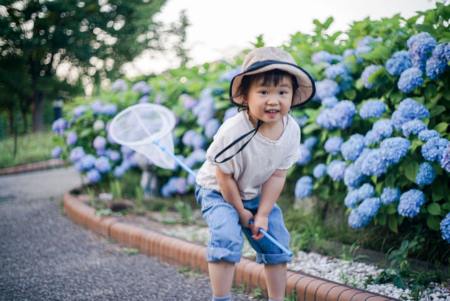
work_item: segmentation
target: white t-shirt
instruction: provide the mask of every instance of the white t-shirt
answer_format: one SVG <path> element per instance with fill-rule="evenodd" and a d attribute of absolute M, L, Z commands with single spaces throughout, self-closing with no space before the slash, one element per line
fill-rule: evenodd
<path fill-rule="evenodd" d="M 261 187 L 277 169 L 288 169 L 298 160 L 300 153 L 300 128 L 294 118 L 289 115 L 283 118 L 284 124 L 284 129 L 281 137 L 277 140 L 272 140 L 264 136 L 258 131 L 244 149 L 231 159 L 223 163 L 215 163 L 214 158 L 218 153 L 239 137 L 255 128 L 250 120 L 246 111 L 242 111 L 234 116 L 226 120 L 224 124 L 220 127 L 206 153 L 206 160 L 198 172 L 196 179 L 197 184 L 205 188 L 220 191 L 216 176 L 216 166 L 219 166 L 224 173 L 231 174 L 236 182 L 242 199 L 247 200 L 254 198 L 261 193 Z M 236 153 L 243 144 L 251 137 L 253 133 L 240 141 L 217 158 L 218 162 Z"/>

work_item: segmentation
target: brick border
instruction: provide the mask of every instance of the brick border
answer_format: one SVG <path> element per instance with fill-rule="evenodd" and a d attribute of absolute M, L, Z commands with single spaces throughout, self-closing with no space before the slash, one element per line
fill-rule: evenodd
<path fill-rule="evenodd" d="M 71 220 L 105 237 L 113 239 L 123 245 L 135 248 L 147 255 L 157 257 L 161 260 L 169 263 L 188 267 L 208 273 L 208 268 L 206 258 L 206 247 L 180 239 L 168 236 L 130 224 L 119 222 L 117 218 L 111 217 L 100 217 L 95 215 L 95 210 L 82 202 L 83 196 L 76 197 L 67 192 L 64 196 L 64 211 Z M 367 301 L 374 301 L 397 300 L 389 297 L 354 288 L 338 283 L 299 272 L 287 271 L 287 280 L 286 294 L 296 294 L 296 301 Z M 264 269 L 262 264 L 243 258 L 236 266 L 234 278 L 234 284 L 238 286 L 243 285 L 248 289 L 259 288 L 266 292 Z"/>
<path fill-rule="evenodd" d="M 5 168 L 0 169 L 0 176 L 5 175 L 10 175 L 27 172 L 43 170 L 53 168 L 61 167 L 66 165 L 65 161 L 58 159 L 50 159 L 50 160 L 31 163 L 23 164 Z"/>

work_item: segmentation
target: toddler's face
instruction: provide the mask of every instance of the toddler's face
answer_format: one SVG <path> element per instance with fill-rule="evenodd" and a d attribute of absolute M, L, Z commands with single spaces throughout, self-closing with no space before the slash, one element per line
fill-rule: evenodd
<path fill-rule="evenodd" d="M 286 76 L 279 81 L 277 85 L 269 84 L 271 85 L 263 85 L 263 80 L 258 81 L 251 84 L 246 98 L 250 115 L 266 123 L 275 123 L 281 120 L 289 111 L 292 102 L 293 94 L 293 89 L 291 79 Z"/>

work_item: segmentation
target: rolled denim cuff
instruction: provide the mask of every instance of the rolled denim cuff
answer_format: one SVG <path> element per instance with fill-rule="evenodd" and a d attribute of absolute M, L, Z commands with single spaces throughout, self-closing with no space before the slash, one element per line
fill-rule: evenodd
<path fill-rule="evenodd" d="M 215 247 L 208 247 L 207 250 L 207 261 L 210 262 L 224 261 L 228 262 L 235 263 L 239 262 L 241 256 L 240 252 L 233 252 L 225 248 Z"/>
<path fill-rule="evenodd" d="M 257 253 L 256 260 L 257 263 L 262 264 L 278 264 L 287 263 L 291 262 L 292 258 L 293 257 L 289 255 L 284 253 L 280 254 L 263 254 Z"/>

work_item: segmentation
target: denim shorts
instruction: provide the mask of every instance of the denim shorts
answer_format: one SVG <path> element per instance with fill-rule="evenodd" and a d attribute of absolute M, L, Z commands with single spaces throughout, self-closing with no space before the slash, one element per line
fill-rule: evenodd
<path fill-rule="evenodd" d="M 207 251 L 207 258 L 208 262 L 225 261 L 235 263 L 240 261 L 243 244 L 243 234 L 246 236 L 250 244 L 257 254 L 256 261 L 263 264 L 278 264 L 290 262 L 292 257 L 285 253 L 278 247 L 271 242 L 268 238 L 264 237 L 259 240 L 252 239 L 251 229 L 241 226 L 239 222 L 239 216 L 236 210 L 232 205 L 225 201 L 220 192 L 214 190 L 203 188 L 197 185 L 195 191 L 195 196 L 197 201 L 201 206 L 202 215 L 208 226 L 210 234 Z M 289 248 L 290 235 L 285 226 L 281 209 L 275 204 L 269 215 L 268 233 L 272 235 L 277 241 L 285 247 Z M 254 214 L 258 211 L 259 197 L 253 199 L 243 201 L 244 207 L 249 210 Z"/>

